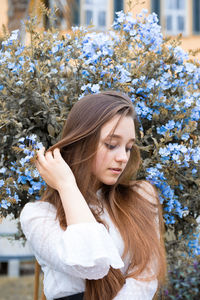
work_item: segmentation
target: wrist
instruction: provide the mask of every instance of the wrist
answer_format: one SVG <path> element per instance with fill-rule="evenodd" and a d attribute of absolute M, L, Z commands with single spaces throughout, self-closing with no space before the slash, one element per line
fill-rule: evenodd
<path fill-rule="evenodd" d="M 78 187 L 76 183 L 76 180 L 75 179 L 73 180 L 61 183 L 59 185 L 57 189 L 57 191 L 58 191 L 60 195 L 66 192 L 67 191 L 75 189 L 79 188 Z"/>

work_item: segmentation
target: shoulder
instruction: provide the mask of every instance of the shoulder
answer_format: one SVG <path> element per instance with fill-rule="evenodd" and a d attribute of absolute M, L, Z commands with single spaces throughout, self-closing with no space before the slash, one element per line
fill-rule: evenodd
<path fill-rule="evenodd" d="M 155 187 L 149 182 L 145 180 L 140 180 L 135 182 L 132 187 L 133 191 L 138 193 L 140 196 L 144 198 L 150 202 L 155 205 L 158 205 L 158 195 Z"/>
<path fill-rule="evenodd" d="M 23 208 L 20 215 L 20 220 L 21 220 L 28 217 L 31 218 L 43 216 L 55 216 L 56 214 L 56 209 L 51 203 L 42 201 L 37 201 L 33 202 L 28 202 Z"/>
<path fill-rule="evenodd" d="M 27 238 L 30 237 L 30 234 L 33 234 L 37 228 L 44 228 L 49 228 L 53 226 L 55 229 L 55 226 L 59 226 L 59 223 L 56 218 L 56 211 L 55 207 L 51 204 L 47 202 L 39 201 L 35 201 L 37 202 L 30 202 L 25 205 L 22 210 L 19 219 L 21 226 L 22 230 Z"/>

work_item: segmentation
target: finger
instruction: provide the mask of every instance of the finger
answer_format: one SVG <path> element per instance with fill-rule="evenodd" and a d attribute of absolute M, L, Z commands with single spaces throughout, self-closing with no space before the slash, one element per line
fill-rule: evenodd
<path fill-rule="evenodd" d="M 44 156 L 45 148 L 46 147 L 43 147 L 35 152 L 37 152 L 37 157 L 39 154 L 39 156 L 43 154 Z"/>
<path fill-rule="evenodd" d="M 47 151 L 45 155 L 45 159 L 48 161 L 53 161 L 54 157 L 53 158 L 53 153 L 51 151 Z"/>
<path fill-rule="evenodd" d="M 53 151 L 53 155 L 55 159 L 59 159 L 62 158 L 61 154 L 60 153 L 60 149 L 59 148 L 55 148 Z"/>
<path fill-rule="evenodd" d="M 44 146 L 43 148 L 37 151 L 37 161 L 41 164 L 45 164 L 45 160 L 46 162 L 44 154 L 45 150 Z"/>

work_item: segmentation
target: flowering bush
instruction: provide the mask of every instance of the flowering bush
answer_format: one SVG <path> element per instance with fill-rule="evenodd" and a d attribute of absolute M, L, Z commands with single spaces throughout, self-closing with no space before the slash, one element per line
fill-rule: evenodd
<path fill-rule="evenodd" d="M 186 258 L 200 255 L 199 239 L 197 229 L 197 219 L 200 209 L 199 195 L 200 175 L 200 141 L 199 137 L 200 99 L 200 69 L 199 62 L 189 58 L 188 54 L 181 49 L 179 42 L 164 39 L 157 21 L 157 15 L 143 12 L 136 19 L 132 18 L 131 14 L 117 13 L 117 17 L 110 31 L 97 33 L 89 31 L 85 28 L 81 27 L 73 29 L 70 35 L 60 36 L 57 32 L 53 31 L 38 33 L 35 18 L 28 21 L 26 25 L 31 41 L 30 45 L 25 46 L 20 44 L 17 31 L 12 32 L 10 36 L 4 39 L 0 53 L 0 124 L 1 128 L 0 137 L 1 186 L 0 205 L 0 213 L 4 216 L 12 212 L 17 217 L 26 202 L 34 200 L 39 197 L 44 185 L 40 177 L 29 162 L 34 155 L 34 149 L 41 146 L 36 143 L 36 137 L 47 148 L 58 140 L 63 124 L 73 104 L 85 94 L 98 92 L 102 90 L 112 89 L 122 91 L 130 96 L 135 107 L 138 117 L 138 144 L 141 149 L 143 163 L 138 177 L 150 180 L 158 189 L 160 198 L 163 208 L 166 227 L 166 244 L 169 262 L 179 261 L 181 254 Z M 12 148 L 17 146 L 20 151 L 14 152 Z"/>
<path fill-rule="evenodd" d="M 181 266 L 177 266 L 175 265 L 169 272 L 169 287 L 164 290 L 165 299 L 168 300 L 168 299 L 177 300 L 187 299 L 198 300 L 200 292 L 199 288 L 200 276 L 200 262 L 197 260 L 195 260 L 186 264 L 185 264 L 184 260 L 182 261 L 183 265 Z"/>

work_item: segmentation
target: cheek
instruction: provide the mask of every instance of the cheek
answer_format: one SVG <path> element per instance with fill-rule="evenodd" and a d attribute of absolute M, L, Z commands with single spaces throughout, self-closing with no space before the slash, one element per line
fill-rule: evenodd
<path fill-rule="evenodd" d="M 92 166 L 92 170 L 95 175 L 98 171 L 99 169 L 99 167 L 101 164 L 100 158 L 97 154 L 93 162 Z"/>
<path fill-rule="evenodd" d="M 104 166 L 106 162 L 107 156 L 104 150 L 102 149 L 98 151 L 94 160 L 93 165 L 93 172 L 96 173 L 100 171 Z"/>

